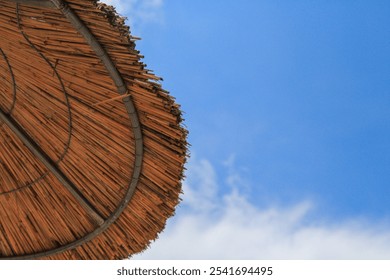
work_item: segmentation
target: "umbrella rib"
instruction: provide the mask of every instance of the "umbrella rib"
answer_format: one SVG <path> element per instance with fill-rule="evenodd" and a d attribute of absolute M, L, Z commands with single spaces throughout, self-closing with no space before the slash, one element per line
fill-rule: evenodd
<path fill-rule="evenodd" d="M 59 181 L 63 184 L 79 203 L 94 221 L 98 226 L 102 225 L 105 221 L 104 219 L 94 207 L 83 195 L 80 191 L 63 173 L 55 164 L 45 153 L 23 130 L 15 121 L 15 120 L 0 109 L 0 118 L 19 138 L 40 161 L 46 166 Z"/>
<path fill-rule="evenodd" d="M 13 71 L 13 70 L 7 57 L 3 50 L 0 47 L 0 55 L 2 56 L 6 63 L 9 71 L 10 72 L 12 87 L 12 93 L 13 97 L 12 98 L 12 102 L 11 106 L 8 110 L 9 115 L 14 109 L 16 102 L 16 86 L 15 77 Z"/>
<path fill-rule="evenodd" d="M 76 30 L 83 36 L 87 43 L 92 49 L 95 53 L 100 59 L 107 70 L 108 73 L 114 82 L 117 88 L 119 94 L 123 95 L 129 92 L 126 85 L 121 74 L 120 74 L 113 61 L 104 48 L 90 30 L 85 24 L 67 3 L 66 1 L 60 0 L 50 0 L 55 7 L 66 17 Z"/>

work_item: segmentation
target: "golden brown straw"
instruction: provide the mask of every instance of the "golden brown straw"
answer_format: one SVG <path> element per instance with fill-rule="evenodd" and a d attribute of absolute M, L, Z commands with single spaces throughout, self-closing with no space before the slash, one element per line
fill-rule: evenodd
<path fill-rule="evenodd" d="M 169 93 L 161 88 L 158 78 L 145 68 L 128 28 L 112 7 L 93 0 L 52 1 L 0 0 L 0 259 L 123 259 L 145 249 L 164 228 L 167 219 L 172 216 L 179 201 L 184 165 L 187 155 L 186 131 L 182 126 L 181 110 Z M 76 17 L 83 26 L 79 28 L 72 20 Z"/>

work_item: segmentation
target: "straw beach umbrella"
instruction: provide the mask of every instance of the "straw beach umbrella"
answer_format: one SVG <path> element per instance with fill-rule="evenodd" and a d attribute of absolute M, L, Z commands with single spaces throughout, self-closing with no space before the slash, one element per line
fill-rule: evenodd
<path fill-rule="evenodd" d="M 168 218 L 173 215 L 179 201 L 184 165 L 187 155 L 186 131 L 182 125 L 181 110 L 172 97 L 160 85 L 159 78 L 145 68 L 128 28 L 112 7 L 92 0 L 0 0 L 0 259 L 122 259 L 145 249 L 163 229 Z"/>

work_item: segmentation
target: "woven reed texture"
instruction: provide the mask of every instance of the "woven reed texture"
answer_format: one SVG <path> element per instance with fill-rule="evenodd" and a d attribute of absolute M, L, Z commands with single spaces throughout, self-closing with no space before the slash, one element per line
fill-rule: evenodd
<path fill-rule="evenodd" d="M 104 219 L 108 219 L 119 206 L 129 188 L 133 173 L 135 157 L 135 139 L 129 115 L 113 81 L 101 61 L 92 49 L 59 10 L 51 8 L 33 7 L 0 0 L 0 109 L 13 119 L 53 162 L 58 169 L 72 182 Z M 112 7 L 96 1 L 84 0 L 66 1 L 94 35 L 109 55 L 125 82 L 141 123 L 144 150 L 141 176 L 131 200 L 117 220 L 108 228 L 91 240 L 75 248 L 53 255 L 42 257 L 48 259 L 122 259 L 144 250 L 164 228 L 167 219 L 173 215 L 180 198 L 182 177 L 187 154 L 187 132 L 182 124 L 181 109 L 170 94 L 162 88 L 157 77 L 145 67 L 128 28 Z M 69 191 L 23 143 L 10 127 L 0 121 L 0 258 L 27 256 L 55 249 L 81 239 L 98 228 L 86 211 Z"/>

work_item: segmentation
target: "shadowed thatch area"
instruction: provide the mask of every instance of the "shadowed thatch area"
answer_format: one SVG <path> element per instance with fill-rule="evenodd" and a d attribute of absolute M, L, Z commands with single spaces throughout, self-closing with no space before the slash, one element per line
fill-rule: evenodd
<path fill-rule="evenodd" d="M 60 0 L 0 0 L 0 259 L 122 259 L 145 249 L 164 227 L 167 219 L 172 216 L 179 201 L 184 165 L 187 155 L 186 130 L 182 127 L 181 110 L 170 95 L 158 83 L 159 78 L 146 69 L 123 18 L 119 17 L 113 8 L 97 1 L 83 0 L 64 1 Z"/>

